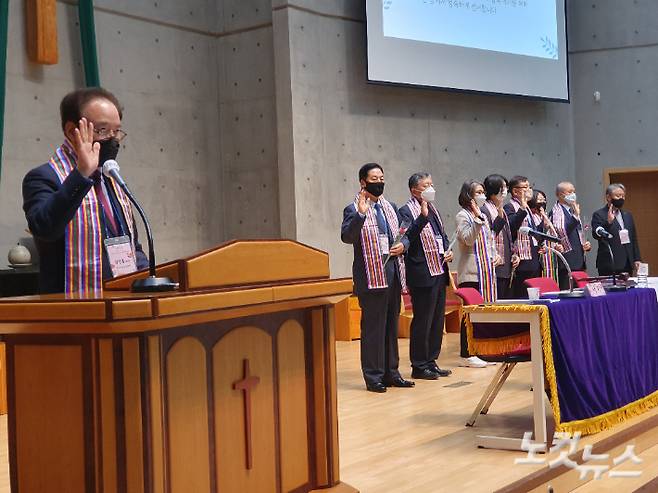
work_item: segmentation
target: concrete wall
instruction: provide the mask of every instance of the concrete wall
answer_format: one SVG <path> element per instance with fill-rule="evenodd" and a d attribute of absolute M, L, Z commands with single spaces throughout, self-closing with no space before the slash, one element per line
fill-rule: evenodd
<path fill-rule="evenodd" d="M 658 166 L 658 141 L 655 130 L 658 126 L 658 93 L 655 88 L 658 77 L 658 2 L 647 0 L 624 1 L 606 0 L 595 0 L 591 2 L 569 1 L 570 53 L 574 132 L 574 144 L 576 183 L 585 214 L 591 218 L 591 212 L 603 205 L 603 173 L 606 168 Z M 601 94 L 600 102 L 596 102 L 593 95 L 596 90 Z M 594 266 L 593 255 L 590 268 Z"/>
<path fill-rule="evenodd" d="M 222 178 L 219 153 L 218 76 L 216 23 L 218 18 L 215 1 L 165 2 L 98 0 L 96 4 L 96 27 L 101 81 L 104 86 L 117 94 L 125 107 L 124 126 L 129 135 L 118 157 L 124 176 L 142 202 L 149 216 L 158 247 L 158 261 L 190 254 L 223 238 L 223 217 L 221 213 Z M 62 2 L 57 3 L 60 62 L 53 66 L 39 66 L 28 61 L 25 46 L 23 1 L 11 0 L 10 5 L 6 122 L 2 177 L 0 188 L 0 255 L 4 256 L 12 244 L 25 234 L 26 223 L 22 212 L 21 181 L 26 172 L 33 167 L 47 161 L 53 150 L 62 140 L 58 111 L 59 101 L 66 92 L 83 85 L 77 13 L 77 6 Z"/>
<path fill-rule="evenodd" d="M 457 197 L 460 185 L 468 178 L 482 179 L 490 172 L 527 175 L 538 187 L 549 191 L 561 179 L 573 179 L 574 169 L 570 105 L 530 101 L 505 97 L 492 97 L 373 85 L 366 82 L 366 54 L 364 12 L 357 1 L 299 1 L 285 3 L 274 15 L 275 42 L 289 43 L 289 96 L 284 96 L 285 82 L 277 90 L 292 116 L 292 132 L 280 138 L 279 171 L 288 175 L 289 181 L 281 181 L 282 231 L 304 242 L 330 252 L 332 276 L 349 275 L 352 256 L 351 247 L 340 243 L 339 233 L 342 208 L 352 200 L 358 189 L 357 170 L 364 162 L 377 161 L 385 168 L 387 182 L 386 196 L 400 205 L 408 199 L 407 178 L 415 171 L 426 170 L 432 173 L 438 194 L 438 205 L 450 230 L 454 230 L 454 215 L 458 210 Z M 285 78 L 277 73 L 277 84 Z M 277 59 L 277 67 L 287 64 Z"/>

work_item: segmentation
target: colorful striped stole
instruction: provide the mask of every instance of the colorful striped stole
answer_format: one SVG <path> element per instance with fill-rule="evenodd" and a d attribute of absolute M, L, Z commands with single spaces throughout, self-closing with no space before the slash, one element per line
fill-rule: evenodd
<path fill-rule="evenodd" d="M 511 237 L 509 221 L 506 212 L 505 217 L 506 224 L 502 230 L 499 233 L 495 234 L 495 240 L 496 250 L 500 257 L 504 259 L 505 257 L 504 238 L 503 234 L 510 236 L 510 245 L 511 243 Z M 487 217 L 489 219 L 491 228 L 493 229 L 493 223 L 498 215 L 498 210 L 496 206 L 489 200 L 485 201 L 485 206 L 488 213 Z"/>
<path fill-rule="evenodd" d="M 421 231 L 420 236 L 421 242 L 431 276 L 437 276 L 444 273 L 442 262 L 436 237 L 429 221 Z M 406 204 L 410 211 L 415 221 L 421 213 L 421 206 L 417 199 L 412 196 Z M 442 223 L 438 211 L 433 204 L 428 203 L 428 207 L 430 207 L 441 225 Z"/>
<path fill-rule="evenodd" d="M 373 203 L 368 209 L 364 223 L 360 233 L 363 256 L 368 285 L 368 289 L 376 289 L 388 287 L 384 266 L 384 259 L 380 249 L 379 236 L 379 229 L 376 214 Z M 399 231 L 399 224 L 396 212 L 388 201 L 381 195 L 378 201 L 381 205 L 386 220 L 394 238 Z M 398 256 L 398 268 L 402 289 L 406 291 L 406 279 L 404 261 L 403 256 Z M 354 207 L 358 212 L 358 195 L 354 203 Z"/>
<path fill-rule="evenodd" d="M 497 300 L 497 287 L 494 263 L 495 255 L 493 241 L 494 243 L 492 232 L 487 221 L 485 221 L 481 228 L 474 244 L 474 252 L 476 259 L 476 263 L 478 270 L 478 277 L 480 292 L 485 302 L 491 303 Z M 470 222 L 474 227 L 475 223 L 475 217 L 471 211 L 464 209 L 467 213 Z"/>
<path fill-rule="evenodd" d="M 103 236 L 101 220 L 100 204 L 93 186 L 83 199 L 75 215 L 67 225 L 64 232 L 65 254 L 65 279 L 64 292 L 68 294 L 95 295 L 102 291 L 102 240 Z M 76 166 L 77 156 L 71 143 L 66 139 L 49 160 L 49 164 L 55 172 L 60 182 L 63 183 Z M 133 222 L 132 211 L 128 199 L 112 179 L 106 179 L 111 185 L 121 206 L 129 231 L 134 246 Z"/>
<path fill-rule="evenodd" d="M 566 231 L 566 212 L 564 207 L 558 201 L 551 210 L 551 220 L 559 237 L 565 253 L 572 251 L 573 247 L 570 242 Z M 582 228 L 582 224 L 579 217 L 573 216 L 578 221 L 579 225 L 577 227 L 579 237 L 581 245 L 584 243 Z"/>
<path fill-rule="evenodd" d="M 544 277 L 549 277 L 559 283 L 558 274 L 558 267 L 556 255 L 551 251 L 547 249 L 544 254 L 540 254 L 540 260 Z M 533 213 L 533 218 L 536 224 L 540 224 L 543 222 L 543 218 L 539 215 Z"/>
<path fill-rule="evenodd" d="M 517 238 L 515 243 L 517 252 L 521 260 L 532 260 L 531 240 L 528 235 L 517 234 Z M 526 207 L 527 214 L 522 223 L 521 226 L 532 227 L 529 220 L 531 213 Z M 517 199 L 513 198 L 510 203 L 511 203 L 517 213 L 521 207 L 521 206 Z"/>

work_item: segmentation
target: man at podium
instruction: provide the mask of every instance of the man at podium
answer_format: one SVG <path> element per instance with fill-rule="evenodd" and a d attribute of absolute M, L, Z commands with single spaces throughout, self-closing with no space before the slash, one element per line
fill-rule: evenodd
<path fill-rule="evenodd" d="M 103 176 L 100 169 L 107 160 L 115 159 L 126 133 L 121 129 L 122 108 L 116 97 L 107 90 L 100 88 L 85 88 L 68 93 L 60 103 L 61 124 L 65 139 L 62 145 L 57 148 L 47 163 L 31 170 L 23 180 L 23 207 L 30 231 L 34 236 L 40 259 L 39 285 L 41 293 L 55 293 L 59 292 L 89 294 L 100 291 L 103 279 L 132 272 L 149 264 L 137 237 L 137 232 L 129 199 L 112 178 Z"/>

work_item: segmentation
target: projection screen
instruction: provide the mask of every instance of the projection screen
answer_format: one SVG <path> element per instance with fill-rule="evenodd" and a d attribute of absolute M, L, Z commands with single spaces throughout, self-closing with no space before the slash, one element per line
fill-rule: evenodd
<path fill-rule="evenodd" d="M 490 93 L 507 94 L 564 101 L 569 100 L 565 0 L 486 0 L 472 1 L 450 0 L 366 0 L 367 25 L 368 79 L 372 82 L 401 84 Z"/>

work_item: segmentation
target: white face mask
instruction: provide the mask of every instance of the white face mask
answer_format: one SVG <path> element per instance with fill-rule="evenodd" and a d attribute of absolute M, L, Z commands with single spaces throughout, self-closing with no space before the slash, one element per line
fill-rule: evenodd
<path fill-rule="evenodd" d="M 565 196 L 564 199 L 566 202 L 571 204 L 576 203 L 577 199 L 577 196 L 575 192 Z"/>
<path fill-rule="evenodd" d="M 500 198 L 504 200 L 508 195 L 508 190 L 506 189 L 502 189 L 499 194 Z"/>
<path fill-rule="evenodd" d="M 421 198 L 426 201 L 429 202 L 433 202 L 435 199 L 436 192 L 433 186 L 429 185 L 421 194 Z"/>
<path fill-rule="evenodd" d="M 478 194 L 475 196 L 475 200 L 478 207 L 482 207 L 485 204 L 486 200 L 486 196 L 483 194 Z"/>

